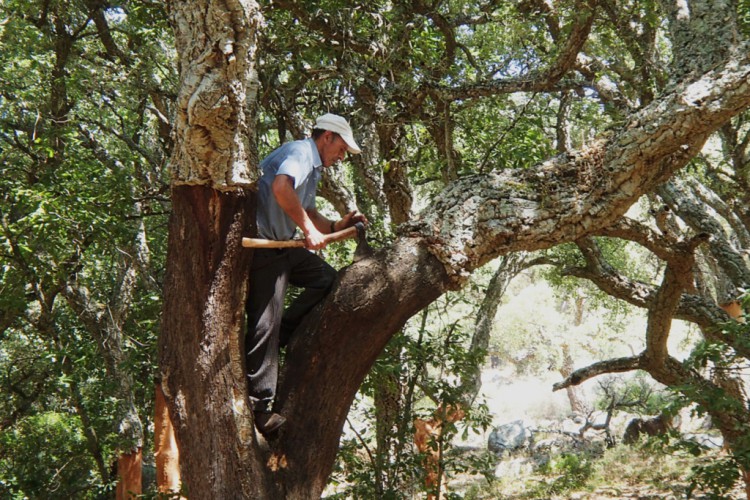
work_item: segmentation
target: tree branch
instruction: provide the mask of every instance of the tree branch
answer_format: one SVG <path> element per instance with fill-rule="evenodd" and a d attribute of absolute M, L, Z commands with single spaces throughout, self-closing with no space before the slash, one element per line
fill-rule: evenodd
<path fill-rule="evenodd" d="M 110 58 L 119 60 L 122 65 L 126 67 L 130 67 L 130 60 L 120 49 L 112 36 L 104 11 L 106 7 L 106 3 L 99 0 L 87 0 L 86 4 L 89 11 L 89 15 L 93 20 L 97 30 L 100 39 L 105 49 L 107 54 Z"/>
<path fill-rule="evenodd" d="M 736 287 L 750 288 L 750 269 L 746 264 L 743 257 L 735 246 L 730 242 L 722 225 L 706 210 L 706 204 L 699 199 L 689 188 L 685 183 L 676 178 L 658 188 L 657 193 L 683 221 L 696 231 L 711 234 L 713 238 L 709 248 L 717 262 Z"/>
<path fill-rule="evenodd" d="M 672 247 L 674 240 L 667 236 L 658 233 L 647 226 L 635 220 L 626 217 L 622 217 L 612 225 L 603 228 L 597 232 L 597 236 L 602 236 L 613 237 L 635 242 L 653 253 L 662 260 L 667 261 L 675 257 Z"/>
<path fill-rule="evenodd" d="M 592 239 L 583 239 L 576 242 L 587 263 L 586 267 L 566 268 L 561 271 L 563 275 L 577 277 L 591 281 L 601 290 L 615 298 L 625 301 L 638 307 L 649 309 L 653 307 L 657 291 L 655 287 L 632 280 L 619 273 L 604 260 L 598 247 Z M 677 308 L 674 312 L 674 318 L 692 322 L 700 327 L 706 338 L 718 341 L 730 346 L 740 355 L 750 359 L 750 349 L 739 340 L 717 328 L 716 325 L 730 320 L 729 315 L 714 302 L 701 296 L 683 293 Z"/>
<path fill-rule="evenodd" d="M 449 87 L 433 84 L 428 86 L 429 91 L 443 100 L 450 101 L 518 92 L 562 91 L 581 88 L 591 83 L 578 80 L 562 81 L 563 76 L 572 69 L 583 46 L 587 40 L 594 20 L 594 14 L 597 4 L 597 0 L 577 1 L 575 22 L 569 30 L 569 35 L 565 40 L 565 45 L 560 48 L 557 57 L 549 67 L 544 70 L 532 73 L 518 78 L 502 80 L 493 79 L 483 82 L 468 85 Z"/>
<path fill-rule="evenodd" d="M 700 151 L 707 137 L 732 117 L 750 106 L 750 50 L 741 57 L 691 82 L 686 82 L 632 116 L 617 133 L 592 144 L 589 148 L 556 157 L 526 171 L 497 171 L 487 175 L 462 178 L 448 186 L 419 219 L 402 227 L 401 234 L 424 237 L 431 242 L 430 249 L 444 264 L 450 275 L 459 282 L 473 269 L 500 255 L 513 251 L 541 249 L 596 233 L 620 218 L 641 195 L 654 188 L 683 166 Z"/>
<path fill-rule="evenodd" d="M 745 224 L 740 219 L 735 211 L 715 192 L 706 186 L 702 184 L 696 179 L 692 178 L 687 180 L 687 184 L 694 195 L 699 200 L 706 206 L 711 207 L 719 215 L 725 219 L 733 231 L 733 236 L 737 238 L 739 245 L 736 249 L 738 253 L 747 252 L 750 250 L 750 232 Z"/>
<path fill-rule="evenodd" d="M 562 381 L 553 384 L 553 391 L 556 391 L 580 384 L 591 378 L 608 373 L 619 373 L 642 369 L 642 364 L 641 355 L 633 357 L 616 358 L 595 363 L 587 367 L 573 371 L 569 376 Z"/>

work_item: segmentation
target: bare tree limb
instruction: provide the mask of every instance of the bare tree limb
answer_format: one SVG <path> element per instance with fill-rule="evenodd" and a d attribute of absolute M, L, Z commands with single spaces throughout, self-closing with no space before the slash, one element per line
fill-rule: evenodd
<path fill-rule="evenodd" d="M 603 374 L 628 372 L 642 368 L 642 363 L 641 356 L 629 357 L 617 358 L 595 363 L 586 367 L 574 371 L 564 380 L 553 384 L 553 390 L 556 391 L 572 386 L 579 385 L 587 380 Z"/>
<path fill-rule="evenodd" d="M 750 288 L 750 269 L 738 249 L 729 240 L 724 229 L 715 217 L 708 213 L 706 209 L 706 204 L 693 194 L 685 182 L 673 179 L 658 188 L 657 193 L 683 221 L 696 231 L 711 234 L 712 240 L 709 249 L 719 265 L 737 287 Z"/>

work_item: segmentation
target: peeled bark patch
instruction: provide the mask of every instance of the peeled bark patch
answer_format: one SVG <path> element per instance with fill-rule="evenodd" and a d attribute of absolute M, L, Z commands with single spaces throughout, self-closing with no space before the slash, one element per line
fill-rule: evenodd
<path fill-rule="evenodd" d="M 240 246 L 254 212 L 254 197 L 239 193 L 224 193 L 204 186 L 181 186 L 173 189 L 168 262 L 164 291 L 164 309 L 160 342 L 160 365 L 164 391 L 168 401 L 178 447 L 183 480 L 191 497 L 202 498 L 264 497 L 266 490 L 248 401 L 240 338 L 244 331 L 244 306 L 251 253 Z"/>

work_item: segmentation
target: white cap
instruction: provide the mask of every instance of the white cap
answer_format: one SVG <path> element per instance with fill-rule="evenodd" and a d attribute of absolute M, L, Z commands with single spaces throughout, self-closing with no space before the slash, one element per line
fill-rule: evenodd
<path fill-rule="evenodd" d="M 317 118 L 314 128 L 318 129 L 331 131 L 339 134 L 346 143 L 348 147 L 348 151 L 353 154 L 357 154 L 361 153 L 361 149 L 354 140 L 352 130 L 345 118 L 334 114 L 328 113 Z"/>

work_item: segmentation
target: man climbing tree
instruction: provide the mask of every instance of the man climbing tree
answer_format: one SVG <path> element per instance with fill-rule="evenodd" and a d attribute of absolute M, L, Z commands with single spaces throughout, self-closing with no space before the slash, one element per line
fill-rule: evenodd
<path fill-rule="evenodd" d="M 498 257 L 575 241 L 587 260 L 582 272 L 610 287 L 627 283 L 605 272 L 593 236 L 638 239 L 670 259 L 670 275 L 654 306 L 649 367 L 664 380 L 664 342 L 674 306 L 714 336 L 723 310 L 702 307 L 704 320 L 676 299 L 682 289 L 671 283 L 689 263 L 673 240 L 693 235 L 663 231 L 661 240 L 623 223 L 622 216 L 645 192 L 657 197 L 696 232 L 715 232 L 709 218 L 694 210 L 691 191 L 704 207 L 709 194 L 675 176 L 703 169 L 699 156 L 707 139 L 720 130 L 726 155 L 714 172 L 700 179 L 725 202 L 737 203 L 739 219 L 718 226 L 748 227 L 747 114 L 750 97 L 748 2 L 571 0 L 359 2 L 276 0 L 258 5 L 250 0 L 143 2 L 62 2 L 9 0 L 0 4 L 0 139 L 3 161 L 0 223 L 2 284 L 0 320 L 4 398 L 0 418 L 9 438 L 22 426 L 62 417 L 69 466 L 61 470 L 50 452 L 45 466 L 50 485 L 68 476 L 78 478 L 68 491 L 111 485 L 113 461 L 130 457 L 135 472 L 150 410 L 141 378 L 151 365 L 148 346 L 159 327 L 159 378 L 174 426 L 185 487 L 192 498 L 319 498 L 328 482 L 351 403 L 378 355 L 410 318 L 448 290 L 460 289 L 476 269 Z M 350 159 L 358 168 L 324 180 L 319 189 L 343 217 L 356 205 L 385 222 L 380 252 L 341 271 L 323 302 L 299 326 L 279 375 L 273 408 L 288 420 L 276 440 L 259 440 L 248 395 L 243 337 L 252 252 L 240 246 L 255 222 L 258 156 L 280 137 L 304 137 L 303 115 L 331 109 L 356 117 L 363 153 Z M 747 288 L 746 270 L 734 264 L 750 245 L 750 237 L 737 231 L 702 245 L 733 287 Z M 6 496 L 44 496 L 15 468 L 7 475 L 16 483 Z M 162 267 L 164 214 L 170 215 L 167 265 Z M 175 37 L 176 58 L 169 49 L 166 14 Z M 342 178 L 356 187 L 351 197 L 341 196 Z M 76 464 L 87 454 L 93 481 Z M 644 288 L 633 287 L 630 297 L 644 304 Z M 19 443 L 34 462 L 37 450 L 23 439 Z M 743 440 L 747 432 L 727 433 L 728 444 Z M 717 214 L 731 207 L 711 201 Z M 730 155 L 735 168 L 728 174 L 724 164 Z M 726 345 L 734 337 L 723 335 L 713 339 Z M 138 480 L 120 488 L 137 492 Z M 152 311 L 163 297 L 162 317 Z M 733 237 L 745 242 L 735 253 Z"/>
<path fill-rule="evenodd" d="M 293 238 L 297 227 L 301 229 L 305 239 L 305 248 L 259 248 L 254 250 L 247 307 L 248 331 L 245 342 L 250 397 L 254 412 L 255 424 L 262 433 L 269 434 L 279 429 L 285 422 L 284 417 L 271 411 L 278 376 L 279 360 L 279 348 L 287 345 L 292 334 L 302 319 L 330 290 L 337 272 L 316 254 L 310 251 L 324 248 L 326 244 L 323 234 L 331 234 L 367 219 L 353 210 L 338 221 L 331 221 L 317 211 L 315 204 L 316 190 L 322 170 L 345 158 L 346 153 L 357 154 L 361 152 L 345 119 L 334 114 L 326 114 L 317 119 L 310 139 L 287 143 L 270 154 L 261 164 L 262 175 L 258 184 L 257 226 L 259 236 L 272 240 L 287 240 Z M 282 315 L 284 298 L 288 283 L 305 289 Z"/>

